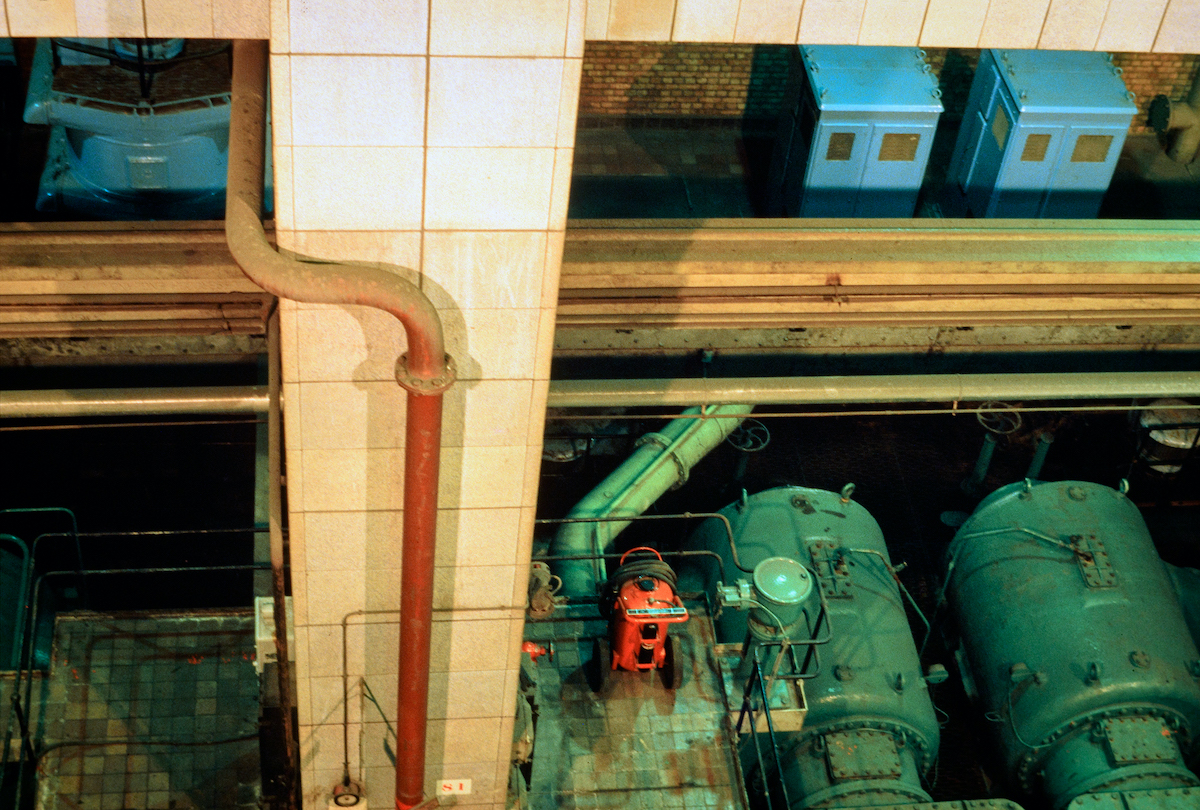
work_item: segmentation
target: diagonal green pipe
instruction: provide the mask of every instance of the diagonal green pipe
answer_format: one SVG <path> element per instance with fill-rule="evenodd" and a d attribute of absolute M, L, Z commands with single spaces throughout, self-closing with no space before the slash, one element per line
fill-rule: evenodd
<path fill-rule="evenodd" d="M 683 485 L 693 467 L 736 429 L 751 412 L 753 406 L 742 404 L 726 404 L 689 408 L 659 432 L 649 433 L 640 440 L 634 453 L 569 512 L 567 518 L 629 516 L 632 520 L 597 523 L 567 523 L 562 525 L 551 546 L 551 555 L 598 555 L 611 552 L 614 539 L 635 517 L 642 514 L 667 491 Z M 595 598 L 597 585 L 606 579 L 603 559 L 560 561 L 556 571 L 563 581 L 562 594 L 578 599 Z"/>

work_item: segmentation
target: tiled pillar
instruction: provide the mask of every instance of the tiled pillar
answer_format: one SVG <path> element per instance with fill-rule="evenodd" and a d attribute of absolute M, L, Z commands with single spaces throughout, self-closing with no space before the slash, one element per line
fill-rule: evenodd
<path fill-rule="evenodd" d="M 583 0 L 445 0 L 348 4 L 275 0 L 272 7 L 272 84 L 279 245 L 303 255 L 403 265 L 441 312 L 460 381 L 447 393 L 441 484 L 427 778 L 430 792 L 441 779 L 471 779 L 474 791 L 459 802 L 503 807 L 508 775 L 520 645 L 583 44 Z M 351 775 L 364 779 L 372 806 L 389 807 L 395 780 L 388 723 L 395 724 L 404 394 L 394 381 L 393 362 L 406 345 L 403 330 L 389 315 L 364 308 L 284 303 L 283 323 L 286 436 L 305 807 L 322 808 L 343 771 L 342 710 L 349 714 Z M 342 621 L 347 619 L 349 706 L 342 704 Z"/>

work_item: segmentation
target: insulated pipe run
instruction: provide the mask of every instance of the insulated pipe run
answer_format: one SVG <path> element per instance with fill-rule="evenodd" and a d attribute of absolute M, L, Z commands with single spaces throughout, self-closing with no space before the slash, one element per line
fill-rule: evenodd
<path fill-rule="evenodd" d="M 683 484 L 694 466 L 734 431 L 751 412 L 751 405 L 735 404 L 690 408 L 660 431 L 643 436 L 634 453 L 570 510 L 551 547 L 551 555 L 601 555 L 611 551 L 614 537 L 645 511 L 666 492 Z M 605 579 L 603 559 L 564 560 L 556 567 L 563 583 L 562 593 L 575 598 L 593 599 L 597 584 Z M 582 518 L 616 518 L 629 517 L 627 521 L 570 522 Z"/>
<path fill-rule="evenodd" d="M 397 380 L 407 391 L 399 674 L 395 803 L 398 810 L 411 810 L 423 801 L 432 609 L 432 588 L 443 392 L 454 382 L 454 366 L 445 352 L 442 325 L 436 309 L 418 288 L 394 273 L 372 267 L 290 258 L 277 253 L 268 243 L 261 223 L 266 80 L 266 42 L 234 41 L 233 73 L 226 217 L 227 240 L 233 257 L 251 280 L 277 296 L 305 302 L 361 305 L 385 310 L 397 318 L 405 328 L 409 350 L 397 360 Z"/>

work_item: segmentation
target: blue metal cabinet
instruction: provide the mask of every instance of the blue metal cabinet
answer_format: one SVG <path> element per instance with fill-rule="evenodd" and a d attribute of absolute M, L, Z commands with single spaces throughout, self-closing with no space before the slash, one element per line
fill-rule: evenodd
<path fill-rule="evenodd" d="M 943 108 L 936 82 L 921 50 L 915 48 L 852 46 L 802 46 L 788 93 L 794 104 L 782 122 L 772 166 L 773 208 L 781 215 L 809 217 L 911 217 L 914 212 L 937 122 Z"/>
<path fill-rule="evenodd" d="M 946 213 L 955 216 L 1034 218 L 1095 218 L 1109 184 L 1136 107 L 1109 55 L 1098 52 L 993 50 L 982 51 L 950 165 L 944 202 Z"/>

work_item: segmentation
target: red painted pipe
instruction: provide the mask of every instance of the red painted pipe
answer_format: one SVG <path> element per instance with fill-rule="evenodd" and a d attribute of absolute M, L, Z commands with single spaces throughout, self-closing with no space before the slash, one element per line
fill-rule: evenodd
<path fill-rule="evenodd" d="M 280 255 L 267 241 L 261 223 L 266 81 L 266 42 L 234 41 L 226 221 L 227 242 L 235 261 L 255 283 L 277 296 L 312 303 L 354 304 L 384 309 L 400 320 L 406 331 L 409 351 L 397 361 L 397 380 L 407 391 L 399 675 L 395 804 L 398 810 L 411 810 L 423 799 L 438 481 L 443 391 L 453 383 L 455 369 L 444 349 L 442 325 L 436 309 L 417 287 L 395 273 L 376 268 L 314 260 L 305 261 Z"/>

